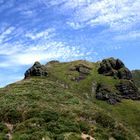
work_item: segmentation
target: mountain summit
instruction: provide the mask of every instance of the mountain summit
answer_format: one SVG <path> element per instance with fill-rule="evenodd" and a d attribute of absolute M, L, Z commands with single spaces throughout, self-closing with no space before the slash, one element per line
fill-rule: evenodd
<path fill-rule="evenodd" d="M 0 89 L 0 140 L 140 140 L 140 94 L 137 83 L 136 76 L 134 78 L 134 70 L 132 73 L 124 64 L 121 60 L 113 58 L 109 58 L 97 63 L 82 60 L 67 62 L 51 61 L 44 65 L 40 64 L 39 62 L 35 62 L 34 65 L 25 72 L 25 78 L 18 82 L 9 85 L 4 88 Z"/>
<path fill-rule="evenodd" d="M 59 70 L 63 73 L 63 77 L 67 79 L 64 83 L 68 85 L 66 86 L 72 87 L 71 84 L 75 83 L 75 84 L 79 83 L 80 86 L 80 81 L 83 82 L 87 80 L 87 78 L 91 77 L 92 78 L 93 77 L 93 81 L 88 81 L 90 83 L 85 83 L 90 88 L 89 90 L 93 89 L 92 90 L 91 92 L 95 95 L 97 99 L 101 100 L 105 100 L 109 103 L 111 104 L 115 104 L 123 99 L 132 99 L 136 100 L 140 99 L 140 94 L 137 87 L 136 87 L 134 81 L 133 83 L 132 75 L 129 69 L 125 67 L 124 63 L 121 60 L 112 58 L 107 58 L 109 59 L 105 59 L 96 66 L 92 63 L 84 61 L 79 61 L 79 63 L 74 65 L 75 64 L 69 66 L 63 71 Z M 35 62 L 35 64 L 29 69 L 25 72 L 25 79 L 29 77 L 36 76 L 42 77 L 46 77 L 52 74 L 51 68 L 52 69 L 56 70 L 54 68 L 62 65 L 66 66 L 69 64 L 65 63 L 60 63 L 57 61 L 52 61 L 45 65 L 41 65 L 39 62 Z M 110 85 L 107 81 L 109 79 L 113 81 L 112 85 Z M 106 80 L 106 83 L 101 80 L 99 80 L 103 78 Z M 95 77 L 91 75 L 96 73 L 96 77 Z M 57 74 L 57 70 L 53 72 Z M 90 86 L 92 82 L 93 86 Z M 52 68 L 49 67 L 52 66 Z"/>

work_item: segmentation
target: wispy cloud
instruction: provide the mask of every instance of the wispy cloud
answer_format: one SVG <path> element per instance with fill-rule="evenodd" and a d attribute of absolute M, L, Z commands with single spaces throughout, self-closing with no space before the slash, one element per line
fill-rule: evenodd
<path fill-rule="evenodd" d="M 109 26 L 113 29 L 122 29 L 130 27 L 139 21 L 140 21 L 140 1 L 136 0 L 122 0 L 124 1 L 118 0 L 105 0 L 97 1 L 98 0 L 90 2 L 87 1 L 87 5 L 79 5 L 77 3 L 77 6 L 75 10 L 75 13 L 72 19 L 70 18 L 68 22 L 67 23 L 72 27 L 76 29 L 81 27 L 92 26 L 103 25 L 105 24 Z M 66 1 L 64 6 L 70 2 Z M 72 4 L 71 2 L 71 6 L 72 8 Z M 82 8 L 80 7 L 82 6 Z"/>
<path fill-rule="evenodd" d="M 43 31 L 39 32 L 34 31 L 29 33 L 28 32 L 24 35 L 22 35 L 23 41 L 21 40 L 10 42 L 3 42 L 3 40 L 7 39 L 7 36 L 9 36 L 13 35 L 14 27 L 11 27 L 4 31 L 0 37 L 1 41 L 0 46 L 0 55 L 4 57 L 3 61 L 0 63 L 0 67 L 22 66 L 32 64 L 36 61 L 40 61 L 44 62 L 48 61 L 52 59 L 57 59 L 66 60 L 74 58 L 78 58 L 84 55 L 83 52 L 79 52 L 78 46 L 74 46 L 70 45 L 66 42 L 62 41 L 56 41 L 56 33 L 55 29 L 51 28 L 49 28 Z M 20 37 L 22 36 L 18 36 L 15 32 L 15 36 L 13 37 Z M 25 45 L 29 44 L 28 45 L 28 46 Z"/>
<path fill-rule="evenodd" d="M 10 35 L 15 28 L 14 27 L 10 27 L 6 29 L 0 34 L 0 42 L 1 44 L 4 40 L 5 39 L 6 39 L 8 35 Z"/>
<path fill-rule="evenodd" d="M 127 40 L 140 39 L 140 31 L 139 30 L 137 31 L 131 31 L 127 33 L 116 36 L 114 39 L 119 40 Z"/>
<path fill-rule="evenodd" d="M 31 33 L 33 32 L 29 33 L 25 33 L 27 34 L 25 36 L 33 40 L 36 40 L 41 38 L 46 39 L 48 39 L 55 35 L 55 29 L 54 28 L 51 28 L 47 29 L 43 31 L 36 33 Z"/>

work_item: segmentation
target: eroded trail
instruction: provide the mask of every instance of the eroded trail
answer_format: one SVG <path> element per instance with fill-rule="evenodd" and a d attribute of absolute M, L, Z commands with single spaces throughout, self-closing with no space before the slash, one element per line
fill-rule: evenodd
<path fill-rule="evenodd" d="M 12 140 L 13 128 L 13 124 L 7 123 L 5 123 L 5 124 L 9 131 L 8 132 L 6 135 L 6 137 L 10 140 Z"/>

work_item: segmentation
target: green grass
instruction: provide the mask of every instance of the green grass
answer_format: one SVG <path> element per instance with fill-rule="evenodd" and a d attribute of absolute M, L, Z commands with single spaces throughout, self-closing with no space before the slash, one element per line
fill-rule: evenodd
<path fill-rule="evenodd" d="M 0 140 L 6 139 L 5 135 L 9 132 L 8 128 L 5 126 L 5 122 L 13 125 L 12 135 L 14 140 L 42 140 L 43 137 L 46 140 L 81 140 L 81 133 L 84 132 L 92 136 L 97 140 L 107 140 L 111 137 L 113 137 L 117 140 L 140 140 L 140 102 L 136 101 L 126 100 L 116 105 L 110 105 L 103 101 L 99 101 L 95 99 L 95 93 L 92 92 L 92 86 L 93 82 L 101 82 L 109 85 L 113 89 L 115 84 L 117 84 L 120 80 L 104 76 L 98 74 L 97 70 L 99 64 L 85 61 L 74 61 L 67 63 L 61 63 L 49 64 L 48 69 L 47 67 L 49 73 L 48 77 L 34 77 L 24 80 L 18 82 L 7 86 L 7 87 L 0 89 Z M 85 79 L 78 82 L 71 80 L 71 78 L 79 76 L 78 72 L 69 70 L 74 66 L 80 64 L 84 64 L 92 69 L 89 75 L 87 75 Z"/>

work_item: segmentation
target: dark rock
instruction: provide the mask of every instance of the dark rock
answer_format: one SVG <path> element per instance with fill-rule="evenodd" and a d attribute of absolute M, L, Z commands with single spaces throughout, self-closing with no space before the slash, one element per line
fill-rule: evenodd
<path fill-rule="evenodd" d="M 119 58 L 118 60 L 117 58 L 116 63 L 115 69 L 117 70 L 122 68 L 126 66 L 124 64 Z"/>
<path fill-rule="evenodd" d="M 113 58 L 108 58 L 110 59 L 105 59 L 101 62 L 100 67 L 98 70 L 99 74 L 103 74 L 107 76 L 112 76 L 117 75 L 116 68 L 116 61 L 118 61 Z"/>
<path fill-rule="evenodd" d="M 123 99 L 127 99 L 138 100 L 140 99 L 140 91 L 139 93 L 138 89 L 133 81 L 129 80 L 120 80 L 122 81 L 118 84 L 114 88 L 109 86 L 109 85 L 102 84 L 98 84 L 97 86 L 96 93 L 96 98 L 100 100 L 107 101 L 108 103 L 113 105 L 119 102 Z"/>
<path fill-rule="evenodd" d="M 98 84 L 96 92 L 96 97 L 97 99 L 106 101 L 111 104 L 117 104 L 115 103 L 120 102 L 121 98 L 120 99 L 119 95 L 117 95 L 116 91 L 114 91 L 111 89 L 112 88 L 107 85 L 102 84 Z"/>
<path fill-rule="evenodd" d="M 77 71 L 79 74 L 79 76 L 72 79 L 73 81 L 77 81 L 78 82 L 85 79 L 90 73 L 91 69 L 91 68 L 85 65 L 81 64 L 75 66 L 69 69 L 72 71 Z"/>
<path fill-rule="evenodd" d="M 75 66 L 69 69 L 72 71 L 76 71 L 82 74 L 89 75 L 87 74 L 91 74 L 90 73 L 91 68 L 85 65 L 81 64 Z"/>
<path fill-rule="evenodd" d="M 78 73 L 87 74 L 87 76 L 90 72 L 90 69 L 84 66 L 77 66 L 76 69 L 76 71 L 80 72 Z"/>
<path fill-rule="evenodd" d="M 140 99 L 140 94 L 137 87 L 136 86 L 133 81 L 124 80 L 120 82 L 116 87 L 118 91 L 119 91 L 121 96 L 123 97 L 121 98 L 132 99 Z"/>
<path fill-rule="evenodd" d="M 82 80 L 83 80 L 87 77 L 83 76 L 80 75 L 80 76 L 74 78 L 74 81 L 79 82 Z"/>
<path fill-rule="evenodd" d="M 99 74 L 102 74 L 106 76 L 113 76 L 114 78 L 125 79 L 131 80 L 132 79 L 132 75 L 130 71 L 128 70 L 130 69 L 127 69 L 122 61 L 118 59 L 110 58 L 108 59 L 104 59 L 100 64 L 100 66 L 98 70 Z"/>
<path fill-rule="evenodd" d="M 118 71 L 118 75 L 119 79 L 124 79 L 131 80 L 132 79 L 132 75 L 130 71 L 128 70 L 130 69 L 128 69 L 124 67 L 124 68 L 119 69 Z"/>
<path fill-rule="evenodd" d="M 118 103 L 119 102 L 121 101 L 119 100 L 114 99 L 116 98 L 111 98 L 107 100 L 108 103 L 112 105 L 114 105 Z"/>
<path fill-rule="evenodd" d="M 41 65 L 39 62 L 35 62 L 34 65 L 25 72 L 25 78 L 33 76 L 47 76 L 48 74 L 48 73 L 45 66 Z"/>

